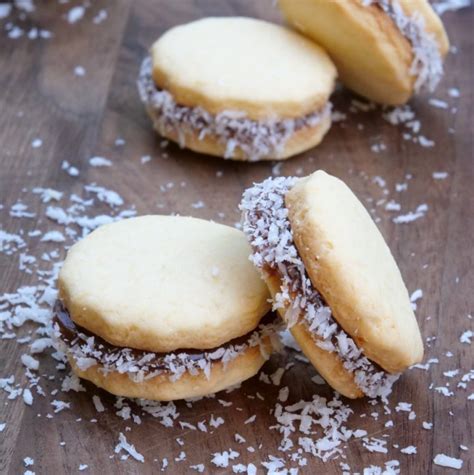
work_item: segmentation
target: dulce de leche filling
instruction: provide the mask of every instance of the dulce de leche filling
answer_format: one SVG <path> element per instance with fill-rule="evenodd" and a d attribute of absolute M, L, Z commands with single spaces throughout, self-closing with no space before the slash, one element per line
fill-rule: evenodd
<path fill-rule="evenodd" d="M 315 344 L 324 350 L 337 354 L 346 370 L 353 374 L 355 383 L 366 396 L 386 398 L 390 393 L 393 384 L 400 376 L 389 374 L 368 359 L 354 341 L 342 328 L 334 318 L 330 309 L 319 292 L 314 287 L 306 272 L 304 264 L 294 243 L 291 227 L 285 202 L 285 195 L 298 180 L 293 177 L 270 178 L 246 190 L 240 207 L 243 212 L 243 229 L 252 247 L 253 252 L 251 259 L 266 277 L 276 273 L 281 282 L 281 287 L 274 299 L 274 309 L 285 309 L 285 319 L 290 327 L 296 323 L 303 324 L 312 336 Z"/>
<path fill-rule="evenodd" d="M 84 371 L 97 364 L 104 373 L 113 372 L 126 373 L 134 382 L 139 382 L 164 374 L 174 381 L 178 380 L 186 371 L 192 375 L 197 375 L 203 372 L 209 379 L 213 363 L 221 362 L 224 366 L 250 348 L 259 346 L 262 354 L 265 358 L 269 357 L 264 339 L 270 338 L 271 344 L 276 346 L 275 338 L 278 325 L 274 314 L 270 313 L 265 316 L 255 330 L 232 340 L 217 348 L 207 350 L 179 349 L 168 353 L 151 352 L 132 348 L 115 346 L 74 323 L 62 302 L 58 300 L 55 305 L 54 311 L 55 315 L 53 322 L 55 336 L 61 350 L 73 359 L 78 368 Z"/>
<path fill-rule="evenodd" d="M 186 147 L 186 131 L 199 136 L 199 141 L 210 135 L 225 146 L 224 158 L 235 158 L 237 150 L 249 160 L 258 160 L 265 157 L 277 157 L 282 151 L 286 143 L 294 133 L 306 127 L 314 127 L 331 114 L 331 106 L 329 102 L 321 109 L 301 117 L 293 118 L 256 121 L 248 118 L 243 111 L 228 110 L 214 115 L 199 107 L 189 107 L 178 104 L 169 92 L 158 87 L 152 77 L 152 58 L 146 57 L 142 64 L 137 84 L 142 102 L 146 105 L 148 110 L 159 133 L 165 136 L 171 131 L 178 136 L 180 147 Z"/>

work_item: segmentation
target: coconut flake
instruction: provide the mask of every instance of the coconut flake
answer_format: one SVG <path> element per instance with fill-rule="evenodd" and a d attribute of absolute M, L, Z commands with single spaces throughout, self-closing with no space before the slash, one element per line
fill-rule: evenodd
<path fill-rule="evenodd" d="M 136 460 L 144 464 L 144 459 L 143 455 L 138 452 L 132 444 L 129 444 L 124 434 L 121 431 L 119 434 L 119 442 L 116 446 L 114 450 L 115 454 L 121 453 L 119 452 L 124 451 L 131 456 Z"/>
<path fill-rule="evenodd" d="M 461 459 L 457 459 L 446 455 L 444 454 L 437 454 L 433 460 L 434 463 L 439 466 L 456 469 L 459 470 L 461 469 L 463 465 L 463 461 Z"/>
<path fill-rule="evenodd" d="M 97 156 L 89 158 L 89 164 L 94 167 L 109 167 L 113 164 L 110 160 L 103 157 Z"/>
<path fill-rule="evenodd" d="M 25 367 L 31 370 L 38 370 L 39 366 L 39 361 L 27 354 L 23 354 L 21 357 L 22 362 Z"/>

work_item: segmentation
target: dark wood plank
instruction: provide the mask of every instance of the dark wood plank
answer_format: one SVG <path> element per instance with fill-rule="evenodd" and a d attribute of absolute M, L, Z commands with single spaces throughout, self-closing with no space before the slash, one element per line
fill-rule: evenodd
<path fill-rule="evenodd" d="M 426 95 L 415 99 L 411 105 L 422 125 L 422 134 L 436 142 L 436 147 L 426 148 L 403 139 L 404 127 L 387 124 L 379 108 L 366 112 L 350 112 L 353 96 L 342 90 L 334 95 L 335 108 L 348 114 L 348 119 L 334 126 L 320 147 L 275 167 L 267 163 L 243 164 L 200 156 L 171 145 L 161 148 L 162 140 L 153 133 L 137 94 L 135 82 L 139 65 L 150 44 L 169 27 L 208 15 L 243 15 L 281 21 L 271 2 L 234 1 L 230 2 L 181 0 L 176 2 L 138 0 L 114 2 L 96 1 L 79 23 L 70 26 L 62 16 L 73 6 L 47 2 L 32 15 L 33 21 L 54 32 L 55 38 L 39 41 L 3 39 L 0 54 L 0 141 L 0 177 L 1 229 L 13 232 L 36 229 L 61 229 L 44 217 L 45 205 L 20 190 L 42 185 L 83 196 L 83 185 L 94 182 L 120 193 L 127 207 L 134 205 L 138 213 L 178 213 L 212 219 L 232 225 L 239 220 L 237 205 L 245 187 L 274 173 L 305 175 L 320 167 L 344 179 L 373 212 L 398 261 L 410 290 L 424 290 L 416 312 L 425 338 L 437 337 L 426 346 L 426 359 L 439 358 L 427 371 L 416 369 L 406 372 L 391 396 L 391 415 L 384 415 L 381 405 L 373 407 L 366 401 L 346 402 L 354 412 L 347 426 L 366 430 L 371 437 L 388 436 L 388 454 L 369 453 L 359 441 L 351 441 L 344 451 L 346 458 L 323 462 L 310 456 L 300 473 L 340 473 L 340 461 L 347 461 L 353 472 L 394 459 L 400 460 L 402 473 L 451 473 L 431 462 L 439 452 L 464 459 L 463 473 L 472 473 L 473 412 L 467 397 L 473 390 L 454 390 L 460 376 L 448 380 L 442 372 L 459 368 L 462 375 L 472 369 L 473 346 L 458 343 L 460 334 L 473 327 L 468 315 L 473 309 L 472 236 L 474 232 L 472 180 L 474 174 L 472 132 L 473 101 L 472 92 L 473 74 L 472 9 L 444 15 L 456 53 L 448 56 L 446 77 L 434 96 L 458 108 L 457 114 L 431 106 Z M 22 473 L 24 456 L 35 458 L 35 473 L 77 473 L 80 464 L 89 464 L 88 473 L 157 473 L 164 456 L 170 461 L 169 473 L 190 473 L 190 465 L 204 463 L 207 473 L 228 473 L 230 468 L 218 470 L 210 461 L 213 453 L 233 449 L 241 454 L 233 463 L 253 463 L 257 466 L 270 455 L 287 457 L 277 449 L 282 437 L 270 427 L 275 425 L 274 409 L 280 388 L 254 378 L 232 392 L 190 403 L 176 402 L 179 420 L 194 424 L 220 415 L 226 423 L 205 433 L 178 426 L 164 427 L 155 417 L 143 416 L 132 402 L 132 413 L 141 415 L 141 425 L 115 415 L 114 398 L 86 383 L 87 392 L 51 395 L 64 376 L 48 355 L 40 356 L 41 372 L 55 378 L 51 381 L 41 380 L 48 397 L 35 396 L 34 406 L 26 407 L 21 399 L 10 401 L 0 392 L 0 423 L 8 422 L 0 438 L 0 473 Z M 291 387 L 288 403 L 311 400 L 314 394 L 332 398 L 331 389 L 310 382 L 315 371 L 288 352 L 272 358 L 263 368 L 266 375 L 291 362 L 296 364 L 284 374 L 281 385 Z M 13 340 L 1 340 L 0 345 L 0 378 L 14 374 L 19 383 L 26 384 L 19 356 L 27 350 Z M 18 270 L 18 256 L 0 255 L 2 290 L 11 292 L 38 279 Z M 145 464 L 111 457 L 121 431 L 145 458 Z M 395 224 L 392 217 L 412 211 L 425 202 L 429 208 L 425 216 L 409 224 Z M 32 220 L 10 218 L 8 210 L 20 197 L 36 215 Z M 92 168 L 87 161 L 93 155 L 105 156 L 114 163 L 111 168 Z M 72 407 L 48 419 L 54 398 L 70 402 Z M 412 403 L 417 419 L 408 421 L 408 413 L 393 410 L 400 401 Z M 81 174 L 75 179 L 60 170 L 64 158 L 79 168 Z M 29 253 L 38 256 L 49 247 L 24 236 L 31 245 Z M 107 8 L 109 18 L 99 26 L 90 21 L 100 8 Z M 99 394 L 107 411 L 97 414 L 90 396 Z M 428 387 L 446 385 L 456 394 L 448 398 Z M 389 212 L 383 208 L 390 198 L 401 204 L 401 212 Z M 418 455 L 401 455 L 400 448 L 415 444 Z M 80 79 L 72 74 L 76 65 L 86 68 L 86 76 Z M 459 99 L 449 97 L 448 89 L 456 86 L 462 92 Z M 44 139 L 42 148 L 31 149 L 31 141 L 36 137 Z M 448 171 L 447 179 L 433 180 L 433 172 Z M 238 445 L 233 438 L 236 432 L 247 438 L 246 444 Z M 376 154 L 370 146 L 383 143 L 387 149 Z M 432 431 L 422 429 L 422 421 L 434 422 Z M 396 184 L 408 183 L 407 191 L 396 192 Z M 231 402 L 233 406 L 223 407 L 216 398 Z M 387 420 L 394 420 L 394 429 L 383 427 Z M 459 444 L 468 445 L 470 452 L 461 452 Z M 186 461 L 174 461 L 185 450 Z M 148 163 L 140 163 L 143 156 L 153 157 Z M 254 414 L 256 423 L 244 424 Z M 116 145 L 116 138 L 124 139 L 124 145 Z M 247 445 L 256 448 L 254 454 L 246 450 Z M 378 421 L 369 414 L 379 412 Z"/>

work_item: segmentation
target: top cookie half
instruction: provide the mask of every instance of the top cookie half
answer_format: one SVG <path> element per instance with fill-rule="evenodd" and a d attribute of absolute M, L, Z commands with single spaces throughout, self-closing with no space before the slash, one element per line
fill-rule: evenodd
<path fill-rule="evenodd" d="M 423 346 L 417 322 L 410 304 L 409 296 L 398 267 L 383 237 L 367 211 L 349 188 L 340 180 L 320 170 L 309 177 L 299 180 L 287 194 L 285 199 L 292 231 L 297 248 L 313 285 L 325 299 L 337 321 L 354 340 L 368 358 L 390 372 L 402 371 L 412 364 L 421 360 L 423 353 Z"/>
<path fill-rule="evenodd" d="M 179 349 L 210 349 L 246 334 L 256 328 L 269 309 L 267 289 L 248 259 L 250 249 L 242 232 L 231 227 L 193 218 L 165 216 L 144 216 L 102 226 L 70 249 L 59 276 L 60 297 L 74 322 L 114 345 L 156 352 L 167 352 Z"/>
<path fill-rule="evenodd" d="M 201 107 L 213 115 L 230 110 L 243 112 L 250 119 L 258 120 L 272 118 L 294 118 L 306 115 L 325 106 L 333 89 L 336 75 L 335 67 L 325 52 L 317 45 L 298 34 L 280 26 L 249 18 L 232 17 L 228 18 L 208 18 L 173 28 L 163 35 L 151 48 L 153 78 L 157 86 L 170 92 L 177 103 L 191 107 Z"/>

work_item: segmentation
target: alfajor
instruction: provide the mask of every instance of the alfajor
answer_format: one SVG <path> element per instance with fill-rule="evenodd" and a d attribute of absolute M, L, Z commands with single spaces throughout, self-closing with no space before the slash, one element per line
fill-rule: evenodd
<path fill-rule="evenodd" d="M 305 178 L 270 178 L 245 191 L 241 205 L 243 213 L 243 228 L 253 249 L 251 260 L 261 272 L 272 294 L 274 305 L 288 325 L 294 337 L 306 355 L 328 383 L 340 393 L 350 398 L 366 396 L 385 398 L 390 392 L 393 383 L 404 369 L 421 360 L 423 353 L 423 344 L 407 291 L 396 263 L 381 234 L 363 205 L 342 181 L 320 170 Z"/>
<path fill-rule="evenodd" d="M 342 82 L 359 94 L 382 104 L 395 105 L 406 103 L 412 95 L 423 87 L 433 92 L 443 73 L 443 59 L 449 48 L 447 35 L 440 19 L 426 0 L 279 0 L 279 4 L 286 18 L 293 26 L 325 48 L 335 62 Z"/>
<path fill-rule="evenodd" d="M 59 295 L 54 322 L 55 335 L 60 349 L 65 353 L 75 373 L 116 395 L 157 400 L 170 400 L 200 396 L 218 391 L 240 382 L 256 374 L 273 350 L 276 323 L 269 311 L 268 290 L 248 258 L 250 248 L 242 232 L 230 227 L 194 218 L 162 216 L 143 216 L 122 221 L 100 227 L 70 249 L 59 275 Z"/>
<path fill-rule="evenodd" d="M 317 145 L 329 129 L 331 121 L 329 98 L 335 86 L 336 69 L 326 53 L 311 41 L 286 28 L 251 18 L 231 17 L 227 18 L 208 18 L 172 28 L 155 42 L 142 65 L 138 82 L 139 92 L 156 129 L 161 135 L 197 152 L 238 160 L 284 159 Z"/>

